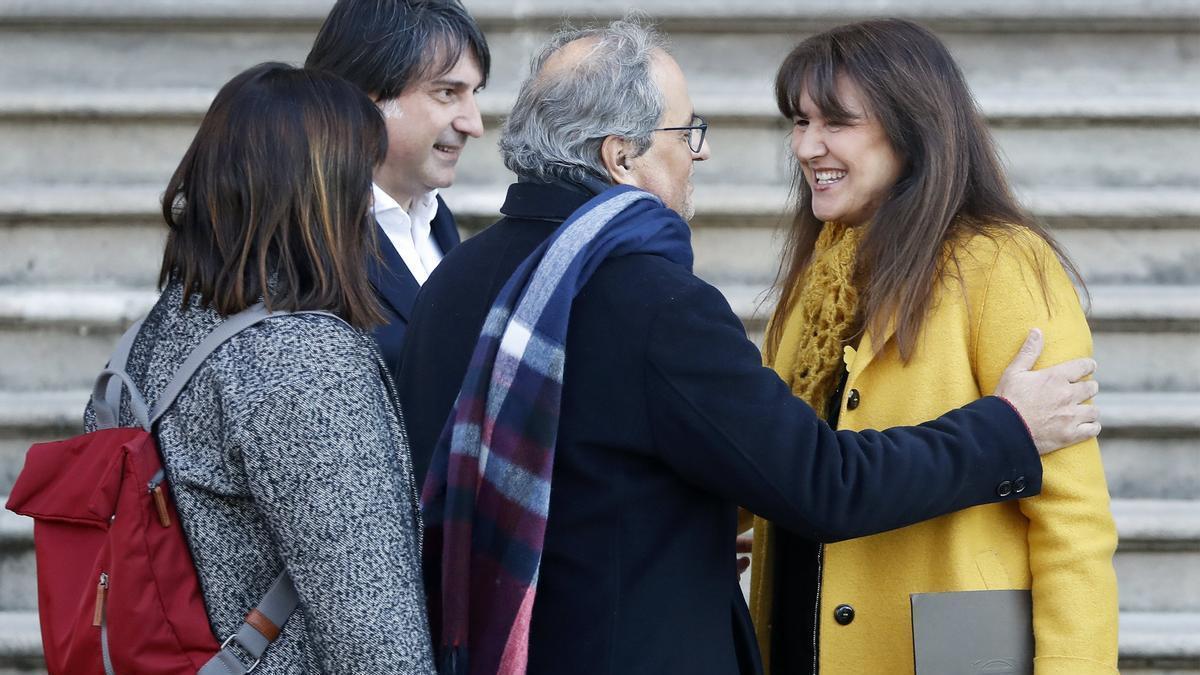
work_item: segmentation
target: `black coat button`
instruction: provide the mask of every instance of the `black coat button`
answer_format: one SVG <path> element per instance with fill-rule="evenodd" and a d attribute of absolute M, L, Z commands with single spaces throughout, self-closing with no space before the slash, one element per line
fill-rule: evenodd
<path fill-rule="evenodd" d="M 847 410 L 855 410 L 860 405 L 860 395 L 858 389 L 852 389 L 849 394 L 847 401 Z"/>
<path fill-rule="evenodd" d="M 1019 477 L 1013 481 L 1013 491 L 1018 494 L 1023 493 L 1026 488 L 1026 482 L 1023 476 Z"/>
<path fill-rule="evenodd" d="M 851 624 L 855 617 L 855 611 L 853 607 L 847 604 L 843 604 L 836 607 L 834 611 L 834 617 L 837 623 L 844 626 Z"/>
<path fill-rule="evenodd" d="M 1001 482 L 998 486 L 997 490 L 997 494 L 1001 497 L 1007 497 L 1012 494 L 1013 490 L 1013 486 L 1012 482 L 1006 480 Z"/>

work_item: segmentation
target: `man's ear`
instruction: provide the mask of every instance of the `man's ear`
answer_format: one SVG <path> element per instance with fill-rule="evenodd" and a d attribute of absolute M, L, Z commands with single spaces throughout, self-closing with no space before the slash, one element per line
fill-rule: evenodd
<path fill-rule="evenodd" d="M 630 165 L 631 159 L 631 149 L 627 140 L 621 137 L 610 135 L 603 140 L 600 150 L 601 160 L 613 183 L 641 187 Z"/>

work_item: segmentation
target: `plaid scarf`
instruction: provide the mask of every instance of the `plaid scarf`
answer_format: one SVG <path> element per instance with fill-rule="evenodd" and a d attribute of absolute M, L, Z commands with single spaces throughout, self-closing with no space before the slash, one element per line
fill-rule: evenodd
<path fill-rule="evenodd" d="M 434 580 L 430 585 L 431 620 L 443 675 L 489 674 L 520 675 L 526 671 L 530 623 L 544 543 L 560 409 L 568 321 L 573 299 L 604 259 L 633 254 L 656 254 L 691 269 L 690 230 L 683 220 L 651 194 L 620 185 L 606 190 L 579 208 L 519 266 L 498 295 L 487 318 L 450 417 L 438 441 L 422 496 L 426 529 L 425 569 Z"/>

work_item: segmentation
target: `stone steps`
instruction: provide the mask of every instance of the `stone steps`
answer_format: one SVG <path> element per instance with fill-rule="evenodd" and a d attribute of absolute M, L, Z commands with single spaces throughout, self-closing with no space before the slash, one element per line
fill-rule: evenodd
<path fill-rule="evenodd" d="M 31 520 L 3 509 L 3 503 L 7 502 L 7 494 L 0 498 L 0 610 L 35 610 L 37 606 L 36 571 L 33 547 L 33 529 Z"/>
<path fill-rule="evenodd" d="M 1038 218 L 1056 228 L 1098 228 L 1179 229 L 1200 232 L 1200 193 L 1193 189 L 1170 187 L 1104 188 L 1025 188 L 1016 190 L 1023 204 Z M 167 181 L 161 183 L 109 184 L 94 182 L 45 184 L 28 182 L 0 184 L 0 225 L 51 223 L 106 224 L 136 220 L 161 219 L 159 199 Z M 783 219 L 781 215 L 789 203 L 787 187 L 778 185 L 756 185 L 733 182 L 708 184 L 696 191 L 697 221 L 701 226 L 723 219 L 744 227 L 777 226 Z M 457 215 L 479 228 L 497 218 L 510 178 L 500 181 L 475 182 L 461 181 L 443 192 Z"/>
<path fill-rule="evenodd" d="M 1103 392 L 1098 398 L 1102 412 L 1101 449 L 1110 492 L 1115 497 L 1129 499 L 1169 499 L 1200 500 L 1200 393 L 1133 393 Z"/>
<path fill-rule="evenodd" d="M 42 648 L 37 613 L 32 611 L 0 611 L 0 675 L 42 675 L 46 672 L 42 654 Z"/>
<path fill-rule="evenodd" d="M 62 91 L 30 88 L 6 92 L 0 103 L 0 119 L 8 121 L 48 120 L 112 121 L 135 120 L 182 120 L 198 122 L 212 101 L 217 87 L 173 87 L 146 88 L 144 84 L 137 88 Z M 1142 124 L 1194 122 L 1200 115 L 1200 96 L 1174 87 L 1164 91 L 1150 90 L 1134 101 L 1117 100 L 1100 92 L 1082 92 L 1078 95 L 1065 94 L 1060 90 L 1037 91 L 1018 101 L 1000 91 L 983 89 L 975 94 L 989 123 L 1010 126 L 1030 126 L 1040 123 L 1107 123 Z M 746 94 L 699 90 L 692 92 L 693 100 L 711 122 L 755 121 L 779 116 L 770 89 Z M 491 85 L 479 95 L 479 106 L 485 122 L 493 126 L 506 116 L 515 100 L 515 90 L 502 90 Z"/>
<path fill-rule="evenodd" d="M 0 363 L 0 386 L 8 390 L 27 392 L 73 386 L 88 386 L 105 363 L 121 331 L 149 309 L 157 295 L 153 290 L 140 290 L 83 288 L 64 290 L 9 288 L 0 295 L 0 332 L 0 352 L 6 355 Z"/>
<path fill-rule="evenodd" d="M 769 2 L 748 14 L 715 1 L 688 5 L 657 1 L 651 9 L 673 33 L 677 55 L 691 74 L 699 108 L 713 117 L 715 157 L 698 171 L 697 181 L 708 184 L 735 175 L 742 184 L 786 184 L 786 149 L 769 98 L 770 77 L 779 60 L 803 30 L 858 16 L 894 13 L 925 20 L 943 32 L 991 116 L 1018 183 L 1035 186 L 1174 186 L 1187 190 L 1200 181 L 1188 157 L 1200 151 L 1200 139 L 1200 98 L 1189 92 L 1200 90 L 1193 45 L 1200 30 L 1194 6 L 1176 0 L 1142 1 L 1140 11 L 1059 1 L 1019 14 L 1006 9 L 965 11 L 939 0 L 913 4 L 896 1 L 842 4 L 833 12 L 815 2 Z M 1 72 L 0 137 L 16 150 L 0 161 L 0 180 L 161 182 L 180 156 L 213 89 L 239 69 L 267 58 L 299 61 L 328 2 L 306 2 L 285 8 L 272 2 L 246 9 L 221 1 L 200 10 L 178 0 L 140 0 L 115 8 L 67 0 L 35 6 L 18 3 L 0 7 L 9 34 L 0 44 L 0 59 L 33 66 Z M 565 14 L 597 14 L 586 2 L 553 0 L 512 5 L 489 1 L 469 4 L 491 35 L 497 66 L 490 91 L 482 99 L 494 131 L 496 117 L 506 110 L 529 48 L 551 22 Z M 506 176 L 486 139 L 467 146 L 459 180 L 486 184 Z M 93 165 L 67 161 L 80 153 L 95 159 Z M 615 4 L 599 12 L 604 17 L 621 12 Z"/>
<path fill-rule="evenodd" d="M 158 203 L 166 180 L 159 183 L 115 185 L 0 184 L 0 284 L 92 284 L 148 286 L 156 282 L 165 232 Z M 1200 191 L 1169 188 L 1138 189 L 1050 189 L 1024 190 L 1022 200 L 1038 219 L 1050 225 L 1091 284 L 1113 285 L 1118 283 L 1200 285 Z M 697 215 L 693 222 L 697 269 L 709 277 L 768 287 L 778 263 L 779 233 L 788 203 L 786 187 L 700 184 L 696 191 Z M 444 192 L 465 230 L 476 230 L 493 221 L 504 198 L 505 183 L 462 183 Z"/>
<path fill-rule="evenodd" d="M 687 69 L 712 75 L 712 81 L 741 90 L 763 91 L 783 55 L 805 33 L 836 23 L 877 16 L 900 15 L 926 23 L 944 37 L 977 87 L 989 82 L 1024 91 L 1034 87 L 1061 92 L 1065 82 L 1085 92 L 1181 88 L 1200 83 L 1186 40 L 1200 30 L 1196 6 L 1188 0 L 1143 0 L 1121 3 L 1023 0 L 998 7 L 965 7 L 951 0 L 859 0 L 828 5 L 815 0 L 756 2 L 753 7 L 721 0 L 592 3 L 581 0 L 528 0 L 515 5 L 503 0 L 477 0 L 465 3 L 488 33 L 495 58 L 494 86 L 509 88 L 522 75 L 530 47 L 565 15 L 585 22 L 589 17 L 612 18 L 635 6 L 647 10 L 671 35 L 674 49 Z M 55 88 L 59 82 L 68 86 L 134 87 L 147 85 L 215 87 L 246 66 L 265 60 L 301 61 L 330 2 L 321 0 L 239 3 L 235 0 L 216 0 L 198 5 L 180 0 L 139 0 L 117 3 L 93 3 L 86 0 L 57 0 L 34 3 L 11 1 L 0 4 L 0 31 L 9 32 L 0 43 L 0 60 L 34 65 L 0 75 L 0 89 Z M 78 40 L 79 31 L 87 31 L 90 39 Z"/>
<path fill-rule="evenodd" d="M 1075 20 L 1074 30 L 1096 30 L 1113 24 L 1178 29 L 1178 22 L 1199 19 L 1200 15 L 1191 0 L 1129 0 L 1120 3 L 1104 2 L 1082 3 L 1070 0 L 1015 0 L 999 5 L 987 5 L 963 9 L 960 0 L 843 0 L 836 8 L 811 0 L 761 0 L 752 8 L 740 7 L 723 0 L 656 0 L 652 3 L 636 3 L 626 0 L 611 2 L 599 8 L 586 0 L 523 0 L 519 4 L 499 0 L 468 0 L 466 4 L 474 17 L 482 23 L 531 21 L 539 18 L 555 20 L 567 13 L 577 16 L 617 17 L 639 4 L 652 4 L 656 17 L 687 17 L 726 21 L 741 18 L 771 17 L 782 23 L 797 19 L 811 22 L 852 21 L 874 16 L 895 14 L 917 19 L 934 18 L 966 25 L 984 24 L 987 29 L 998 30 L 1013 23 L 1045 25 L 1065 16 Z M 264 21 L 319 20 L 329 8 L 330 0 L 260 0 L 255 3 L 244 3 L 239 0 L 211 0 L 198 6 L 185 0 L 129 0 L 110 6 L 98 6 L 88 0 L 43 0 L 33 3 L 8 0 L 0 6 L 0 14 L 11 24 L 42 21 L 126 24 L 131 21 L 177 20 L 182 22 L 213 18 L 227 24 L 256 23 Z"/>
<path fill-rule="evenodd" d="M 1119 633 L 1120 670 L 1127 675 L 1159 675 L 1193 673 L 1200 673 L 1200 613 L 1167 613 L 1121 612 Z"/>
<path fill-rule="evenodd" d="M 152 287 L 117 287 L 110 285 L 54 286 L 14 285 L 0 286 L 0 352 L 7 356 L 0 364 L 0 388 L 11 390 L 49 390 L 86 386 L 107 358 L 120 331 L 147 311 L 157 297 Z M 1101 377 L 1107 391 L 1200 391 L 1200 286 L 1096 286 L 1091 287 L 1093 301 L 1090 318 L 1094 334 L 1095 353 L 1103 369 Z M 724 292 L 755 338 L 762 330 L 770 306 L 760 303 L 766 284 L 731 282 L 718 277 L 711 280 Z"/>
<path fill-rule="evenodd" d="M 992 129 L 1008 163 L 1014 184 L 1042 188 L 1186 188 L 1200 185 L 1200 168 L 1189 159 L 1200 154 L 1200 95 L 1163 105 L 1164 115 L 1134 123 L 1121 107 L 1109 101 L 1096 111 L 1073 110 L 1080 118 L 1065 118 L 1061 98 L 1020 108 L 1027 114 L 1013 117 L 1013 105 Z M 106 184 L 165 183 L 191 141 L 205 104 L 186 112 L 181 102 L 154 101 L 173 98 L 172 92 L 164 90 L 106 110 L 101 101 L 72 102 L 60 113 L 37 100 L 10 99 L 0 111 L 0 144 L 9 149 L 0 159 L 0 183 L 34 182 L 52 184 L 96 182 Z M 791 179 L 786 123 L 771 108 L 763 89 L 748 103 L 731 104 L 730 96 L 705 100 L 697 84 L 697 109 L 712 117 L 709 135 L 713 158 L 697 167 L 695 180 L 700 184 L 721 183 L 736 175 L 738 184 L 787 186 Z M 468 145 L 459 164 L 459 180 L 474 184 L 507 183 L 510 176 L 495 153 L 499 117 L 512 100 L 498 93 L 491 97 L 485 137 Z M 185 98 L 200 96 L 189 91 Z M 124 92 L 108 92 L 109 98 Z M 78 162 L 80 155 L 92 161 Z"/>
<path fill-rule="evenodd" d="M 1120 606 L 1123 611 L 1160 612 L 1200 612 L 1200 500 L 1113 500 L 1112 508 L 1120 540 L 1114 563 L 1119 584 Z"/>

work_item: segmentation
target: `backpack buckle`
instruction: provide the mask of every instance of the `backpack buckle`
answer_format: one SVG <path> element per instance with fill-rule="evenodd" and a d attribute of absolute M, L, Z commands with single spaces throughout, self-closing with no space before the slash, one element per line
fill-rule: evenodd
<path fill-rule="evenodd" d="M 248 674 L 257 668 L 261 660 L 261 657 L 257 658 L 248 666 L 243 663 L 240 657 L 235 654 L 234 650 L 227 649 L 229 645 L 235 641 L 237 635 L 235 632 L 225 639 L 220 646 L 220 650 L 228 653 L 241 664 L 244 669 L 243 673 Z M 242 646 L 240 642 L 238 646 Z"/>

